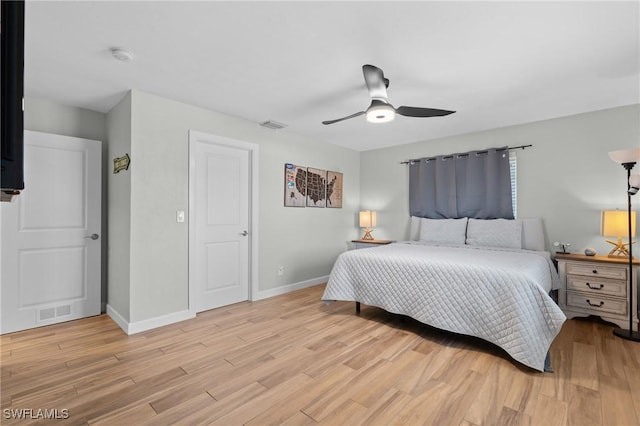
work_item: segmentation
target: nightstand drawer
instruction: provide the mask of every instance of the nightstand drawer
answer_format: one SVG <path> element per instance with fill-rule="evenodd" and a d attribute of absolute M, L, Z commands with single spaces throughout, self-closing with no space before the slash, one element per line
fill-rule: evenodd
<path fill-rule="evenodd" d="M 626 297 L 628 284 L 626 281 L 615 281 L 603 280 L 593 277 L 593 278 L 577 275 L 567 275 L 567 290 L 571 290 L 585 292 L 591 292 L 606 295 L 622 297 Z"/>
<path fill-rule="evenodd" d="M 626 280 L 627 276 L 627 268 L 602 266 L 594 263 L 588 264 L 567 263 L 567 274 L 570 275 L 596 276 L 602 278 Z"/>
<path fill-rule="evenodd" d="M 594 314 L 603 313 L 608 313 L 625 316 L 628 314 L 627 305 L 627 301 L 624 299 L 615 299 L 604 297 L 600 297 L 597 295 L 586 293 L 567 291 L 567 306 L 572 307 L 591 310 Z"/>

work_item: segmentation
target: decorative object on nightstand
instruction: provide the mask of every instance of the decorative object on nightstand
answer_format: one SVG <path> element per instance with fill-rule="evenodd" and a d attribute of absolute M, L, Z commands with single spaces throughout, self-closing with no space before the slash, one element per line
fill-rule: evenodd
<path fill-rule="evenodd" d="M 561 252 L 559 251 L 555 253 L 561 253 L 565 254 L 569 253 L 567 249 L 572 245 L 569 243 L 559 242 L 557 241 L 553 243 L 554 248 L 555 247 L 561 247 L 562 251 Z"/>
<path fill-rule="evenodd" d="M 628 239 L 631 244 L 633 236 L 632 223 L 631 196 L 638 192 L 637 188 L 638 180 L 631 178 L 631 171 L 637 162 L 640 161 L 640 147 L 635 149 L 621 150 L 609 152 L 609 157 L 614 161 L 621 164 L 627 172 L 627 199 L 628 213 L 627 217 L 628 223 Z M 636 286 L 636 280 L 633 265 L 632 244 L 628 245 L 628 259 L 629 301 L 631 311 L 629 314 L 629 330 L 619 329 L 614 329 L 614 335 L 632 341 L 640 342 L 640 331 L 633 331 L 633 318 L 635 313 L 637 323 L 638 305 L 638 300 L 637 293 L 633 293 Z M 635 309 L 632 308 L 635 303 Z"/>
<path fill-rule="evenodd" d="M 358 240 L 354 240 L 350 241 L 354 244 L 354 249 L 359 249 L 377 247 L 395 242 L 396 241 L 390 240 L 378 240 L 372 239 L 370 240 L 360 239 Z"/>
<path fill-rule="evenodd" d="M 593 248 L 586 248 L 584 253 L 585 253 L 586 256 L 595 256 L 597 253 L 595 249 Z"/>
<path fill-rule="evenodd" d="M 377 223 L 377 215 L 375 211 L 365 210 L 367 211 L 359 211 L 359 226 L 365 229 L 365 233 L 361 240 L 372 240 L 374 239 L 371 234 L 372 230 L 371 228 L 375 227 Z"/>
<path fill-rule="evenodd" d="M 634 238 L 636 230 L 636 211 L 631 211 L 631 234 L 629 234 L 628 225 L 628 212 L 617 210 L 602 211 L 601 218 L 601 235 L 608 237 L 617 237 L 617 241 L 607 240 L 605 241 L 614 246 L 607 256 L 612 257 L 627 258 L 631 255 L 627 246 L 635 243 L 630 239 L 626 244 L 622 240 L 622 236 L 630 235 Z"/>

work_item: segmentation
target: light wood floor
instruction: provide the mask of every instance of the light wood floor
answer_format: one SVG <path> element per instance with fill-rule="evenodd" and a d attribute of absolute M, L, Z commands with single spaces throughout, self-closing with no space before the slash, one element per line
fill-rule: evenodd
<path fill-rule="evenodd" d="M 640 345 L 613 337 L 610 326 L 588 321 L 569 320 L 551 348 L 555 373 L 539 373 L 518 365 L 496 348 L 479 340 L 446 333 L 365 305 L 360 316 L 354 315 L 354 304 L 340 302 L 326 305 L 319 301 L 323 285 L 254 303 L 242 303 L 199 314 L 198 318 L 128 337 L 106 316 L 102 316 L 1 336 L 2 384 L 2 424 L 28 424 L 32 421 L 6 419 L 10 409 L 57 409 L 60 416 L 68 411 L 69 418 L 54 424 L 162 425 L 215 423 L 224 425 L 309 424 L 349 425 L 426 424 L 455 425 L 516 424 L 555 425 L 640 425 Z"/>

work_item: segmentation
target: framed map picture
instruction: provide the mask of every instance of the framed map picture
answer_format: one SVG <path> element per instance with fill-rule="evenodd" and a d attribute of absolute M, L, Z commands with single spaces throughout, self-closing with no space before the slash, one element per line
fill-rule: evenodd
<path fill-rule="evenodd" d="M 326 208 L 342 208 L 343 188 L 343 174 L 339 172 L 327 171 L 326 188 Z"/>
<path fill-rule="evenodd" d="M 325 207 L 326 203 L 326 171 L 309 167 L 307 168 L 306 193 L 307 191 L 306 203 L 308 207 Z"/>
<path fill-rule="evenodd" d="M 305 207 L 306 203 L 306 179 L 307 173 L 306 168 L 289 163 L 285 163 L 285 176 L 284 207 Z"/>

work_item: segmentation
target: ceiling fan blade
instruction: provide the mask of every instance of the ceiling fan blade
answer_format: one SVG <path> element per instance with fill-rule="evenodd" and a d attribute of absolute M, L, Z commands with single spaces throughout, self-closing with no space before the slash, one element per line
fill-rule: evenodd
<path fill-rule="evenodd" d="M 388 82 L 388 80 L 384 78 L 383 70 L 372 65 L 363 65 L 363 73 L 366 85 L 369 91 L 370 97 L 373 99 L 382 99 L 387 100 L 387 93 L 386 89 Z"/>
<path fill-rule="evenodd" d="M 332 124 L 338 122 L 356 117 L 362 115 L 366 114 L 365 113 L 364 111 L 360 111 L 351 115 L 341 118 L 333 120 L 323 121 L 322 124 L 327 125 Z"/>
<path fill-rule="evenodd" d="M 425 117 L 444 116 L 457 112 L 455 111 L 443 110 L 439 109 L 425 108 L 415 107 L 401 106 L 396 109 L 396 113 L 404 116 L 413 117 Z"/>

